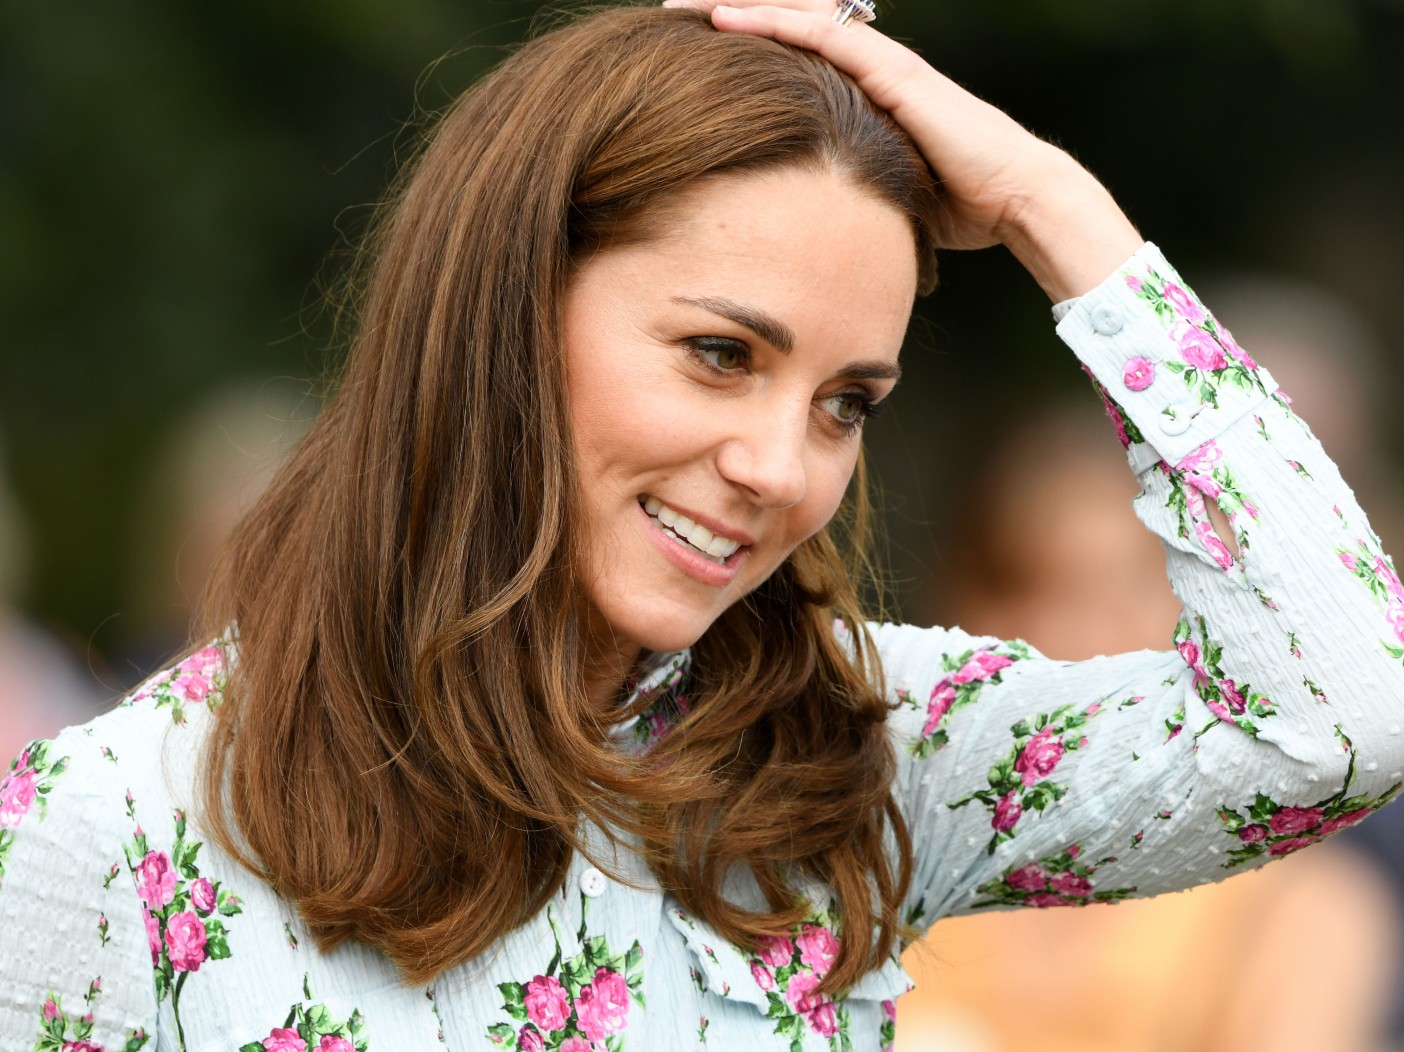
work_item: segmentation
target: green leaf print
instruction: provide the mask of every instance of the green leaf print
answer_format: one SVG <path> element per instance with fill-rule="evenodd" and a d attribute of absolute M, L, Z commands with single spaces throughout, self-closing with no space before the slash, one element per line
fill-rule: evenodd
<path fill-rule="evenodd" d="M 28 745 L 10 765 L 0 784 L 0 886 L 3 882 L 5 861 L 15 842 L 20 825 L 33 810 L 37 815 L 37 820 L 43 822 L 47 816 L 47 798 L 68 767 L 69 757 L 53 757 L 53 741 L 37 740 Z"/>
<path fill-rule="evenodd" d="M 989 788 L 975 790 L 947 805 L 952 811 L 977 801 L 992 812 L 990 823 L 994 832 L 985 849 L 991 855 L 999 845 L 1014 838 L 1019 821 L 1029 811 L 1041 813 L 1065 796 L 1066 786 L 1049 778 L 1067 753 L 1078 751 L 1088 743 L 1080 731 L 1105 705 L 1100 701 L 1081 709 L 1071 704 L 1017 722 L 1010 728 L 1013 741 L 1009 753 L 990 767 L 987 777 Z"/>
<path fill-rule="evenodd" d="M 1259 791 L 1249 803 L 1238 808 L 1222 807 L 1216 811 L 1224 833 L 1235 838 L 1235 846 L 1226 852 L 1228 860 L 1222 868 L 1232 869 L 1254 860 L 1277 857 L 1292 853 L 1357 824 L 1398 795 L 1404 783 L 1396 783 L 1377 797 L 1348 793 L 1356 771 L 1356 752 L 1349 746 L 1350 760 L 1341 790 L 1327 798 L 1307 805 L 1284 805 Z"/>

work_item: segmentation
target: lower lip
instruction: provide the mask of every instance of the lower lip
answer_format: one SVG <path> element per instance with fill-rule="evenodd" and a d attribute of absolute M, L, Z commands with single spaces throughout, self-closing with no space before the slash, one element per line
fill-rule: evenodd
<path fill-rule="evenodd" d="M 661 524 L 638 505 L 639 514 L 643 517 L 649 538 L 679 569 L 700 582 L 717 587 L 723 587 L 733 581 L 749 551 L 749 546 L 740 547 L 722 563 L 715 562 L 689 545 L 681 544 L 663 531 Z"/>

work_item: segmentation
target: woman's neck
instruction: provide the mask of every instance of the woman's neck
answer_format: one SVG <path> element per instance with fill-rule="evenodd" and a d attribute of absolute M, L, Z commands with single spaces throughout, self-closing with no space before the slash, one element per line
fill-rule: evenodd
<path fill-rule="evenodd" d="M 592 710 L 607 717 L 617 706 L 621 689 L 643 653 L 642 648 L 636 644 L 618 637 L 597 612 L 591 611 L 586 636 L 587 640 L 584 668 L 584 678 L 587 698 Z"/>

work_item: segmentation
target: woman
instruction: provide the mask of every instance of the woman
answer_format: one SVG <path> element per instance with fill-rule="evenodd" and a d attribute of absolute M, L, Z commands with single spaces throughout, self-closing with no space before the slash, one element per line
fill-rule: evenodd
<path fill-rule="evenodd" d="M 358 337 L 338 393 L 236 537 L 212 588 L 205 645 L 109 716 L 24 751 L 4 783 L 2 1032 L 19 1046 L 273 1050 L 688 1047 L 875 1048 L 891 1042 L 900 942 L 946 913 L 1004 905 L 1084 904 L 1184 887 L 1304 846 L 1364 817 L 1398 789 L 1401 590 L 1346 487 L 1285 400 L 1081 168 L 865 25 L 839 23 L 823 2 L 603 12 L 535 40 L 459 101 L 394 194 L 370 248 Z M 1172 649 L 1069 664 L 959 631 L 864 625 L 830 525 L 857 470 L 861 425 L 893 387 L 911 298 L 934 284 L 933 248 L 1007 244 L 1058 304 L 1060 332 L 1103 386 L 1143 488 L 1139 513 L 1166 541 L 1172 582 L 1186 609 Z M 862 548 L 860 470 L 840 537 Z"/>

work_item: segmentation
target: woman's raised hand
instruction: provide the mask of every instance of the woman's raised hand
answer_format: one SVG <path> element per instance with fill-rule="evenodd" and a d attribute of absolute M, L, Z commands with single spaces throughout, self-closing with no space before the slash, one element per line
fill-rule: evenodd
<path fill-rule="evenodd" d="M 861 22 L 842 26 L 833 21 L 833 0 L 730 0 L 725 7 L 712 0 L 664 0 L 664 5 L 708 10 L 718 30 L 767 36 L 814 51 L 852 77 L 875 103 L 890 112 L 911 136 L 939 178 L 945 195 L 940 241 L 944 248 L 970 249 L 1005 243 L 1054 301 L 1080 295 L 1097 285 L 1141 245 L 1141 238 L 1105 189 L 1067 153 L 1029 133 L 1006 114 L 964 90 L 906 47 Z"/>

